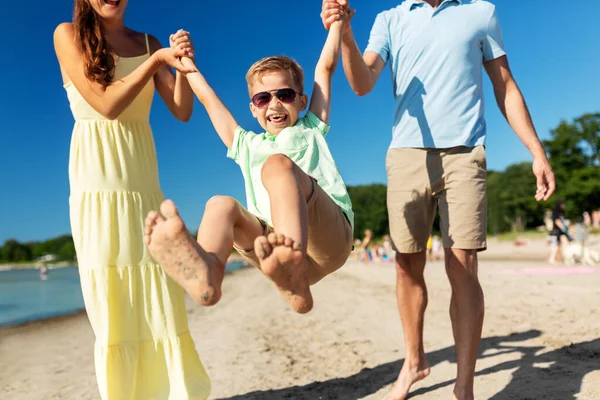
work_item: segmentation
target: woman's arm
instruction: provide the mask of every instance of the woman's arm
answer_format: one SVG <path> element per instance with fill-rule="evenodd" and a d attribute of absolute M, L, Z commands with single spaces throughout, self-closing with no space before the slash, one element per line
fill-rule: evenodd
<path fill-rule="evenodd" d="M 185 68 L 177 58 L 186 54 L 184 52 L 168 49 L 162 49 L 156 52 L 147 60 L 127 76 L 105 87 L 97 82 L 90 81 L 85 75 L 83 57 L 79 48 L 75 41 L 75 32 L 71 23 L 62 23 L 55 29 L 54 36 L 55 51 L 61 68 L 85 100 L 99 113 L 109 119 L 116 119 L 121 113 L 136 97 L 161 66 L 167 64 L 176 68 L 185 73 L 191 72 L 190 68 Z"/>
<path fill-rule="evenodd" d="M 174 74 L 169 66 L 161 66 L 154 76 L 154 80 L 156 88 L 159 94 L 172 114 L 179 120 L 185 122 L 189 121 L 193 112 L 194 94 L 184 74 L 178 71 Z M 184 31 L 180 31 L 173 35 L 178 42 L 174 45 L 170 43 L 172 49 L 178 49 L 188 52 L 189 48 L 185 39 L 189 39 L 189 33 Z M 162 47 L 158 39 L 149 35 L 150 47 L 152 53 L 161 49 Z M 192 57 L 194 53 L 186 53 L 187 56 Z M 191 46 L 191 40 L 188 45 Z"/>

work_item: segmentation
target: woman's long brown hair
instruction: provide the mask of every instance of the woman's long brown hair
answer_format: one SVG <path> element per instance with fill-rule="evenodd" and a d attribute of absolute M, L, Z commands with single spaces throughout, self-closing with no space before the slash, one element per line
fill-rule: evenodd
<path fill-rule="evenodd" d="M 96 12 L 92 7 L 89 0 L 75 0 L 74 10 L 73 14 L 76 39 L 81 49 L 83 55 L 85 76 L 89 79 L 102 85 L 105 87 L 109 86 L 113 79 L 115 66 L 115 60 L 107 40 L 104 35 L 104 31 Z"/>

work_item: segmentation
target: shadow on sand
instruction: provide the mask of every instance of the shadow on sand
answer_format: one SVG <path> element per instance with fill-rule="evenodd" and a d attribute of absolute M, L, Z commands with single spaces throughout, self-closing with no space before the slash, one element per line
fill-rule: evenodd
<path fill-rule="evenodd" d="M 490 398 L 494 400 L 517 399 L 521 400 L 546 399 L 574 400 L 580 390 L 582 381 L 586 374 L 600 369 L 600 338 L 587 342 L 572 344 L 556 350 L 545 352 L 543 347 L 535 346 L 526 346 L 523 342 L 539 337 L 542 332 L 534 330 L 503 336 L 483 338 L 479 350 L 479 360 L 507 353 L 521 355 L 519 359 L 503 362 L 477 372 L 475 376 L 483 376 L 502 371 L 515 369 L 512 379 L 507 386 Z M 218 400 L 259 400 L 302 399 L 319 400 L 356 399 L 371 395 L 395 381 L 402 365 L 403 359 L 371 368 L 366 368 L 352 376 L 275 390 L 257 391 Z M 426 354 L 432 367 L 445 361 L 455 363 L 455 350 L 453 346 Z M 409 397 L 413 399 L 443 387 L 454 385 L 454 379 L 415 390 Z M 527 396 L 526 393 L 536 393 L 535 397 Z"/>

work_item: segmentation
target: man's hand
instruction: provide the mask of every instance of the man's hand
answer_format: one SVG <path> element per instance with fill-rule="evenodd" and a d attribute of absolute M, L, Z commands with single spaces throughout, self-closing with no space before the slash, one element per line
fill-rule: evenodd
<path fill-rule="evenodd" d="M 536 178 L 537 186 L 535 197 L 536 201 L 547 200 L 555 193 L 555 178 L 551 167 L 548 160 L 544 155 L 540 157 L 534 157 L 533 164 L 533 172 Z"/>
<path fill-rule="evenodd" d="M 181 50 L 185 51 L 187 57 L 194 59 L 194 46 L 192 41 L 190 37 L 190 33 L 186 31 L 180 29 L 174 34 L 170 35 L 169 40 L 170 47 L 174 50 Z"/>
<path fill-rule="evenodd" d="M 323 0 L 321 16 L 323 24 L 326 30 L 329 30 L 333 23 L 339 20 L 346 20 L 345 29 L 346 31 L 349 27 L 349 22 L 352 18 L 354 16 L 355 10 L 350 10 L 350 8 L 348 0 Z"/>

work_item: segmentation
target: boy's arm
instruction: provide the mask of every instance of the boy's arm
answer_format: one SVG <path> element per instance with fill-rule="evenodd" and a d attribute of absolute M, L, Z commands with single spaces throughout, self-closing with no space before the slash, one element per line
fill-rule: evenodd
<path fill-rule="evenodd" d="M 347 22 L 343 20 L 338 20 L 332 24 L 319 60 L 316 67 L 313 93 L 309 109 L 314 114 L 323 122 L 327 124 L 329 119 L 331 99 L 331 90 L 332 78 L 340 57 L 341 43 L 344 26 Z"/>
<path fill-rule="evenodd" d="M 238 126 L 237 122 L 231 113 L 223 103 L 208 83 L 200 71 L 186 74 L 189 83 L 193 91 L 206 110 L 215 129 L 227 148 L 231 148 L 234 138 L 235 131 Z M 191 59 L 184 57 L 181 62 L 187 67 L 192 67 L 196 68 L 194 63 Z"/>

